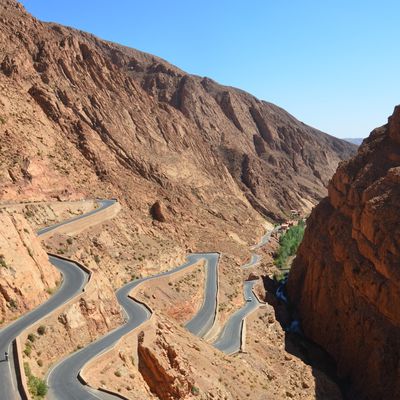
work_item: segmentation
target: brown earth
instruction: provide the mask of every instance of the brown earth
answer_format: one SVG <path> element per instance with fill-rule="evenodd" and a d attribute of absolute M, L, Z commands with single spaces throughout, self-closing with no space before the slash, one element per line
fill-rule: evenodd
<path fill-rule="evenodd" d="M 14 199 L 17 194 L 25 198 L 76 197 L 105 193 L 122 198 L 132 207 L 147 215 L 151 206 L 162 200 L 165 210 L 164 218 L 172 217 L 175 223 L 183 219 L 182 214 L 197 215 L 201 209 L 217 219 L 226 219 L 226 206 L 239 212 L 251 205 L 266 216 L 281 218 L 290 208 L 307 209 L 325 195 L 325 186 L 340 160 L 349 157 L 356 147 L 315 130 L 298 121 L 283 110 L 237 89 L 221 86 L 209 79 L 189 75 L 159 58 L 98 39 L 89 34 L 53 24 L 45 24 L 28 15 L 15 0 L 4 0 L 0 5 L 0 43 L 5 55 L 1 61 L 0 86 L 2 160 L 0 181 L 2 197 Z"/>
<path fill-rule="evenodd" d="M 307 212 L 326 192 L 326 185 L 338 162 L 350 156 L 355 147 L 309 127 L 279 108 L 237 89 L 221 86 L 209 79 L 189 75 L 157 57 L 101 40 L 89 34 L 53 24 L 42 23 L 30 15 L 15 0 L 1 0 L 0 6 L 0 113 L 0 200 L 7 202 L 63 200 L 58 206 L 31 204 L 11 215 L 7 207 L 3 216 L 13 234 L 3 231 L 7 246 L 2 244 L 6 265 L 11 264 L 13 248 L 22 246 L 19 232 L 26 216 L 35 229 L 91 208 L 89 204 L 79 210 L 65 201 L 117 197 L 123 209 L 115 218 L 72 237 L 58 234 L 46 239 L 43 248 L 81 261 L 93 271 L 94 277 L 87 292 L 44 320 L 46 334 L 38 337 L 26 359 L 35 375 L 43 377 L 49 365 L 78 347 L 86 344 L 121 323 L 122 319 L 113 291 L 137 276 L 147 276 L 179 265 L 190 252 L 222 251 L 219 279 L 220 296 L 219 313 L 221 325 L 243 302 L 242 281 L 249 275 L 239 268 L 250 256 L 249 246 L 257 242 L 266 223 L 265 218 L 280 220 L 294 208 Z M 257 399 L 281 397 L 267 394 L 260 365 L 271 363 L 276 369 L 284 357 L 283 334 L 265 340 L 265 345 L 280 346 L 279 356 L 256 355 L 257 364 L 225 356 L 178 326 L 199 304 L 201 283 L 181 281 L 182 297 L 172 296 L 171 301 L 177 301 L 168 320 L 174 330 L 158 340 L 157 322 L 165 326 L 167 297 L 175 286 L 160 295 L 160 316 L 146 328 L 141 354 L 159 358 L 161 367 L 166 362 L 164 350 L 173 341 L 179 359 L 189 360 L 196 373 L 186 379 L 190 382 L 199 375 L 197 386 L 205 393 L 211 392 L 214 398 L 242 399 L 254 392 Z M 46 299 L 58 280 L 42 249 L 40 267 L 27 257 L 26 270 L 20 267 L 18 280 L 7 283 L 7 290 L 11 290 L 34 274 L 31 291 L 18 294 L 18 309 L 4 308 L 7 321 Z M 125 386 L 139 385 L 134 392 L 146 399 L 152 387 L 132 364 L 123 380 L 116 380 L 115 370 L 102 365 L 104 376 L 90 374 L 92 380 L 105 379 L 105 386 L 132 393 Z M 108 354 L 110 365 L 128 362 L 131 348 L 137 346 L 137 332 L 132 342 Z M 299 389 L 293 390 L 294 398 L 312 398 L 312 390 Z M 256 273 L 265 273 L 270 267 L 266 258 Z M 191 342 L 199 342 L 204 355 L 200 357 Z M 293 358 L 292 364 L 307 368 L 300 359 Z M 216 381 L 226 367 L 232 373 Z M 183 316 L 177 310 L 186 303 L 187 307 Z M 28 243 L 36 243 L 31 229 Z M 276 380 L 276 394 L 283 380 Z M 35 273 L 41 267 L 44 276 Z M 9 271 L 0 271 L 0 279 Z"/>
<path fill-rule="evenodd" d="M 6 323 L 27 311 L 44 302 L 57 287 L 61 279 L 59 272 L 49 263 L 47 256 L 31 227 L 23 215 L 11 210 L 0 209 L 0 328 Z"/>
<path fill-rule="evenodd" d="M 400 398 L 400 378 L 399 374 L 400 350 L 400 288 L 399 284 L 400 234 L 400 106 L 396 108 L 387 125 L 373 131 L 360 148 L 357 155 L 349 161 L 340 165 L 329 186 L 329 196 L 316 207 L 307 222 L 307 229 L 289 278 L 289 292 L 299 311 L 305 333 L 322 346 L 337 360 L 340 375 L 352 382 L 348 398 L 376 400 Z"/>

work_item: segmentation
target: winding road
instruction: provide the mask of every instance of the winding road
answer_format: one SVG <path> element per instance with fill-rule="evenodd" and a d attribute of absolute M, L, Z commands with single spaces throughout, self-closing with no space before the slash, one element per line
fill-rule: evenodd
<path fill-rule="evenodd" d="M 239 352 L 242 346 L 242 325 L 245 318 L 262 304 L 255 295 L 253 291 L 253 286 L 258 281 L 246 281 L 244 284 L 244 295 L 246 302 L 244 306 L 233 314 L 225 325 L 224 328 L 218 337 L 213 343 L 213 346 L 227 354 L 233 354 Z"/>
<path fill-rule="evenodd" d="M 262 305 L 262 304 L 255 295 L 253 291 L 253 288 L 256 281 L 245 281 L 243 289 L 244 295 L 246 302 L 244 306 L 231 315 L 216 340 L 212 343 L 214 347 L 230 355 L 238 352 L 242 349 L 242 345 L 244 340 L 243 336 L 244 334 L 243 325 L 246 317 L 259 307 Z M 258 244 L 257 244 L 249 248 L 252 250 L 256 250 L 268 244 L 271 238 L 272 234 L 280 229 L 280 225 L 274 228 L 273 230 L 267 231 Z M 261 260 L 263 256 L 253 253 L 249 262 L 241 266 L 242 269 L 248 269 L 258 264 Z"/>
<path fill-rule="evenodd" d="M 185 269 L 202 260 L 206 261 L 207 274 L 205 300 L 198 313 L 189 323 L 191 332 L 199 336 L 204 335 L 212 327 L 215 318 L 217 290 L 217 269 L 219 254 L 215 253 L 192 254 L 187 257 L 187 262 L 176 268 L 153 276 L 136 280 L 125 285 L 116 292 L 118 301 L 125 311 L 126 317 L 126 323 L 86 347 L 63 360 L 50 371 L 47 381 L 49 388 L 48 398 L 60 400 L 105 399 L 118 398 L 113 396 L 83 385 L 79 380 L 79 374 L 86 363 L 108 350 L 121 338 L 148 320 L 151 316 L 151 312 L 146 306 L 130 297 L 129 293 L 134 289 L 145 282 L 174 274 Z"/>
<path fill-rule="evenodd" d="M 272 234 L 276 232 L 280 229 L 280 226 L 277 226 L 271 230 L 267 231 L 263 237 L 261 239 L 259 243 L 250 247 L 251 250 L 256 250 L 264 246 L 268 243 L 271 238 Z"/>
<path fill-rule="evenodd" d="M 206 279 L 203 303 L 198 312 L 185 326 L 191 333 L 204 338 L 213 327 L 216 319 L 218 300 L 218 271 L 219 253 L 200 253 L 187 256 L 188 261 L 172 270 L 163 272 L 153 276 L 135 280 L 125 285 L 116 292 L 117 299 L 125 314 L 125 323 L 84 348 L 68 356 L 55 365 L 49 372 L 47 379 L 49 388 L 48 399 L 53 400 L 80 400 L 95 399 L 110 400 L 118 397 L 90 387 L 81 383 L 80 372 L 87 363 L 113 347 L 119 339 L 145 322 L 151 317 L 152 313 L 148 307 L 129 296 L 130 292 L 145 282 L 175 274 L 202 260 L 206 261 Z M 10 358 L 10 362 L 0 362 L 0 400 L 21 400 L 16 382 L 12 345 L 13 340 L 23 331 L 50 314 L 78 294 L 82 292 L 90 275 L 73 262 L 54 256 L 49 256 L 49 260 L 61 273 L 63 278 L 61 286 L 57 292 L 46 302 L 20 318 L 10 325 L 0 330 L 0 355 L 8 351 Z M 239 352 L 242 344 L 243 324 L 245 317 L 261 305 L 253 291 L 254 281 L 245 281 L 244 286 L 244 295 L 247 303 L 232 315 L 213 344 L 218 349 L 228 354 Z M 97 200 L 99 207 L 87 213 L 39 230 L 38 236 L 44 235 L 63 227 L 93 215 L 116 203 L 116 200 Z M 259 243 L 251 248 L 255 250 L 267 244 L 273 232 L 280 228 L 277 227 L 265 234 Z M 261 260 L 261 255 L 252 254 L 250 262 L 241 267 L 245 269 L 250 268 Z"/>
<path fill-rule="evenodd" d="M 82 291 L 88 280 L 89 275 L 74 263 L 62 259 L 55 256 L 49 256 L 49 261 L 62 273 L 62 283 L 58 291 L 44 303 L 21 317 L 11 324 L 0 330 L 0 358 L 7 351 L 10 357 L 7 363 L 3 358 L 0 363 L 0 396 L 1 400 L 18 400 L 21 398 L 17 388 L 14 358 L 12 348 L 12 343 L 19 334 L 48 315 Z M 58 228 L 63 225 L 71 223 L 77 220 L 85 218 L 101 211 L 115 203 L 113 200 L 98 200 L 99 207 L 87 213 L 58 224 L 53 225 L 38 231 L 38 236 Z"/>
<path fill-rule="evenodd" d="M 249 263 L 242 265 L 241 269 L 248 269 L 256 265 L 261 261 L 262 257 L 263 256 L 254 253 L 254 254 L 251 255 L 251 258 Z"/>

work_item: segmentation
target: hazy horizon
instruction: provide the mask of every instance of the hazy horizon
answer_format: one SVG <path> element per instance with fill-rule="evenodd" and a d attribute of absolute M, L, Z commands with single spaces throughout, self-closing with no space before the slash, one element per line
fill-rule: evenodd
<path fill-rule="evenodd" d="M 378 3 L 371 0 L 348 2 L 341 0 L 331 4 L 308 0 L 292 5 L 269 1 L 255 0 L 251 6 L 238 1 L 223 0 L 215 4 L 209 0 L 190 4 L 177 0 L 172 4 L 157 0 L 150 3 L 136 3 L 126 0 L 110 2 L 102 0 L 50 2 L 43 0 L 23 0 L 22 4 L 37 18 L 70 26 L 92 33 L 102 38 L 159 56 L 189 73 L 209 77 L 222 84 L 246 90 L 261 99 L 277 104 L 305 123 L 340 138 L 360 138 L 368 136 L 371 130 L 385 123 L 399 101 L 396 95 L 400 90 L 397 72 L 400 65 L 400 56 L 395 49 L 400 30 L 397 20 L 400 10 L 400 3 L 386 0 Z"/>

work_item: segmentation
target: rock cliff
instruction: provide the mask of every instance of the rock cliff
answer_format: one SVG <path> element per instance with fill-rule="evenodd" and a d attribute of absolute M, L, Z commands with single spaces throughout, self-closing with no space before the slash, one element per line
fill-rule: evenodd
<path fill-rule="evenodd" d="M 373 131 L 363 144 L 354 158 L 340 165 L 329 186 L 329 196 L 316 207 L 308 220 L 305 235 L 289 277 L 289 294 L 299 310 L 305 334 L 323 346 L 337 360 L 339 373 L 351 381 L 350 398 L 375 400 L 400 398 L 400 278 L 400 121 L 400 107 L 396 107 L 387 125 Z"/>
<path fill-rule="evenodd" d="M 49 263 L 47 255 L 41 246 L 39 240 L 23 215 L 0 209 L 0 329 L 6 323 L 25 312 L 44 302 L 57 287 L 61 280 L 61 274 Z"/>

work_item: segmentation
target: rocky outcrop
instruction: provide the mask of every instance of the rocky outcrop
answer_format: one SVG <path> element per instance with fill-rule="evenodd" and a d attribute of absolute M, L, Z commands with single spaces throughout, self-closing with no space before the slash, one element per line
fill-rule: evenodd
<path fill-rule="evenodd" d="M 146 345 L 145 342 L 145 335 L 143 331 L 138 335 L 138 354 L 139 362 L 138 366 L 139 370 L 150 389 L 160 400 L 169 400 L 185 398 L 191 391 L 194 386 L 193 378 L 189 375 L 190 369 L 189 363 L 185 359 L 178 355 L 176 350 L 173 344 L 168 342 L 161 329 L 158 329 L 155 341 Z"/>
<path fill-rule="evenodd" d="M 400 398 L 400 380 L 399 376 L 400 356 L 400 237 L 399 233 L 400 213 L 400 106 L 396 108 L 387 125 L 377 129 L 363 143 L 355 157 L 340 165 L 329 186 L 329 196 L 319 204 L 308 219 L 306 232 L 290 274 L 288 288 L 291 299 L 296 305 L 300 314 L 305 333 L 322 346 L 337 360 L 339 374 L 351 381 L 350 398 L 378 400 Z"/>
<path fill-rule="evenodd" d="M 151 206 L 150 211 L 150 212 L 154 220 L 161 222 L 166 222 L 165 210 L 164 207 L 160 201 L 157 201 Z"/>
<path fill-rule="evenodd" d="M 38 239 L 25 218 L 21 215 L 0 209 L 0 325 L 11 320 L 45 301 L 61 281 L 61 277 L 58 271 L 49 263 L 47 255 L 42 248 Z"/>

